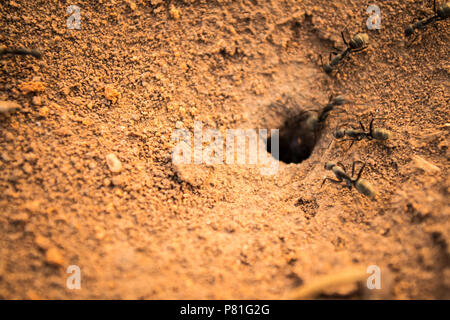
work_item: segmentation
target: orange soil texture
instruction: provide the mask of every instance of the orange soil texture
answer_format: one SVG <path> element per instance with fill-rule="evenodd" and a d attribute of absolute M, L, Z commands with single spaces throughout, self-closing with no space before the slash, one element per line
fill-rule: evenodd
<path fill-rule="evenodd" d="M 0 46 L 35 48 L 43 54 L 41 61 L 30 56 L 0 56 L 0 98 L 3 108 L 0 117 L 0 299 L 113 299 L 279 299 L 319 278 L 357 267 L 380 266 L 382 276 L 391 278 L 381 297 L 390 299 L 449 298 L 450 275 L 449 262 L 450 228 L 448 164 L 449 108 L 449 21 L 441 21 L 424 29 L 412 43 L 406 42 L 402 31 L 407 24 L 434 13 L 429 1 L 396 0 L 375 2 L 381 8 L 381 30 L 367 30 L 368 8 L 374 1 L 341 0 L 269 1 L 256 0 L 232 1 L 93 0 L 80 2 L 81 30 L 67 28 L 69 1 L 7 0 L 0 3 Z M 343 94 L 354 103 L 342 107 L 346 112 L 330 113 L 311 156 L 300 163 L 279 163 L 278 172 L 271 176 L 261 175 L 259 165 L 173 165 L 171 154 L 174 145 L 171 136 L 176 127 L 193 130 L 194 121 L 201 121 L 204 129 L 266 128 L 279 128 L 285 121 L 302 110 L 325 106 L 330 94 Z M 321 182 L 333 173 L 324 169 L 325 161 L 343 162 L 348 169 L 354 159 L 367 163 L 363 176 L 378 191 L 374 201 L 340 185 Z M 344 48 L 340 33 L 347 25 L 350 36 L 360 31 L 370 34 L 370 48 L 354 54 L 329 76 L 320 66 L 319 53 L 327 60 L 329 52 Z M 363 139 L 348 149 L 349 142 L 331 142 L 338 123 L 358 127 L 360 121 L 367 124 L 372 114 L 380 119 L 374 123 L 391 131 L 393 137 L 384 143 Z M 374 296 L 350 285 L 319 293 L 322 297 L 369 298 Z M 81 267 L 81 290 L 69 290 L 66 286 L 68 265 Z"/>

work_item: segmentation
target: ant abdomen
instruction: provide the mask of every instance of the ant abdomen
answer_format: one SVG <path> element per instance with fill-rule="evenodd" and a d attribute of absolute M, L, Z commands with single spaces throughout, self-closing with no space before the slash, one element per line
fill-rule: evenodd
<path fill-rule="evenodd" d="M 342 105 L 346 103 L 347 103 L 347 99 L 344 96 L 340 95 L 333 98 L 332 103 L 336 106 Z"/>
<path fill-rule="evenodd" d="M 389 139 L 391 135 L 389 131 L 385 129 L 379 128 L 375 129 L 374 129 L 372 133 L 373 138 L 377 140 L 387 140 Z"/>
<path fill-rule="evenodd" d="M 367 45 L 369 38 L 368 34 L 364 33 L 358 33 L 350 40 L 349 44 L 351 49 L 359 49 Z"/>
<path fill-rule="evenodd" d="M 445 19 L 449 17 L 450 17 L 450 2 L 448 2 L 444 4 L 437 9 L 437 14 L 441 19 Z"/>
<path fill-rule="evenodd" d="M 316 130 L 319 121 L 317 115 L 315 115 L 311 114 L 307 119 L 306 121 L 306 125 L 308 129 L 308 130 L 312 131 Z"/>
<path fill-rule="evenodd" d="M 362 194 L 370 198 L 374 198 L 376 194 L 372 186 L 367 180 L 363 179 L 359 179 L 355 184 L 355 188 Z"/>

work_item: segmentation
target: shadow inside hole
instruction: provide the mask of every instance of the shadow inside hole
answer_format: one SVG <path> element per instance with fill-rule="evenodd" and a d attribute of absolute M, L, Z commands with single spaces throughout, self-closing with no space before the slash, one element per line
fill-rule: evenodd
<path fill-rule="evenodd" d="M 307 117 L 300 115 L 286 121 L 279 131 L 279 156 L 277 157 L 271 152 L 272 148 L 271 137 L 268 137 L 266 146 L 269 153 L 276 159 L 285 163 L 300 163 L 310 157 L 319 138 L 320 130 L 313 130 L 308 127 L 306 123 Z"/>

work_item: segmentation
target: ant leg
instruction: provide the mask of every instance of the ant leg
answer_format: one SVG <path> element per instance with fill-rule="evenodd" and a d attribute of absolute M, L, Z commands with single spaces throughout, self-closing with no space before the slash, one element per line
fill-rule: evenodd
<path fill-rule="evenodd" d="M 344 141 L 360 141 L 364 138 L 361 136 L 357 136 L 359 137 L 352 137 L 345 139 L 341 140 Z"/>
<path fill-rule="evenodd" d="M 364 162 L 358 174 L 356 182 L 357 181 L 359 181 L 362 174 L 365 168 L 366 164 Z"/>
<path fill-rule="evenodd" d="M 356 161 L 353 161 L 352 168 L 352 178 L 354 176 L 354 172 Z"/>
<path fill-rule="evenodd" d="M 368 46 L 365 46 L 365 47 L 357 49 L 353 49 L 351 52 L 355 53 L 353 52 L 359 52 L 364 50 L 368 48 Z"/>
<path fill-rule="evenodd" d="M 410 42 L 407 42 L 407 48 L 410 48 L 414 43 L 420 35 L 417 31 L 414 35 L 415 36 L 408 41 Z"/>
<path fill-rule="evenodd" d="M 306 117 L 304 117 L 304 115 L 309 113 L 311 114 L 312 112 L 316 112 L 317 114 L 317 110 L 311 109 L 306 109 L 308 110 L 303 110 L 298 116 L 300 120 L 301 118 L 301 121 L 306 119 Z"/>
<path fill-rule="evenodd" d="M 346 124 L 344 124 L 340 125 L 339 119 L 338 122 L 337 122 L 334 135 L 335 139 L 339 139 L 335 136 L 337 136 L 338 128 L 339 128 L 344 125 Z M 344 137 L 345 135 L 345 129 L 344 131 Z"/>
<path fill-rule="evenodd" d="M 433 9 L 435 13 L 437 13 L 436 6 L 436 0 L 434 0 L 433 3 Z"/>
<path fill-rule="evenodd" d="M 356 137 L 353 137 L 341 140 L 342 141 L 360 141 L 364 138 L 360 136 Z"/>
<path fill-rule="evenodd" d="M 359 141 L 362 139 L 348 138 L 349 139 L 344 139 L 340 141 L 352 141 L 350 145 L 345 151 L 351 150 L 350 149 L 353 145 L 355 142 L 355 141 Z"/>
<path fill-rule="evenodd" d="M 361 121 L 359 121 L 360 126 L 363 132 L 365 132 L 365 129 Z"/>
<path fill-rule="evenodd" d="M 353 138 L 349 138 L 341 140 L 342 141 L 352 141 L 352 145 L 351 143 L 352 146 L 355 141 L 361 141 L 362 139 L 361 137 L 355 138 L 351 137 Z"/>
<path fill-rule="evenodd" d="M 372 116 L 372 120 L 370 122 L 370 133 L 369 133 L 372 138 L 373 138 L 373 125 L 374 119 Z"/>
<path fill-rule="evenodd" d="M 338 53 L 334 52 L 330 52 L 329 57 L 329 59 L 330 63 L 332 59 L 332 55 L 334 54 L 335 55 Z"/>
<path fill-rule="evenodd" d="M 347 114 L 348 114 L 348 111 L 344 109 L 340 108 L 336 108 L 335 107 L 334 112 L 339 113 L 343 112 Z"/>
<path fill-rule="evenodd" d="M 348 43 L 345 38 L 344 33 L 344 32 L 347 28 L 348 27 L 344 28 L 345 29 L 341 31 L 341 35 L 344 43 L 347 47 L 349 46 Z"/>
<path fill-rule="evenodd" d="M 322 68 L 325 69 L 325 63 L 324 65 L 322 55 L 319 55 L 320 60 Z M 331 52 L 329 56 L 329 60 L 331 63 L 331 58 L 332 54 Z M 336 54 L 335 52 L 334 54 Z"/>
<path fill-rule="evenodd" d="M 362 173 L 366 165 L 364 162 L 357 160 L 356 159 L 353 163 L 352 168 L 352 177 L 354 174 L 355 165 L 358 163 L 362 164 L 362 167 L 361 167 L 359 172 L 357 176 L 357 179 L 354 180 L 355 182 L 359 180 Z"/>
<path fill-rule="evenodd" d="M 333 94 L 331 93 L 329 97 L 329 101 L 328 102 L 329 105 L 332 104 L 333 98 Z"/>
<path fill-rule="evenodd" d="M 277 101 L 275 102 L 270 103 L 269 108 L 273 109 L 278 108 L 282 108 L 284 105 L 281 103 Z"/>
<path fill-rule="evenodd" d="M 322 183 L 320 188 L 322 188 L 322 187 L 326 181 L 329 181 L 335 184 L 339 184 L 343 181 L 341 180 L 335 180 L 331 178 L 328 177 L 324 179 Z"/>
<path fill-rule="evenodd" d="M 337 134 L 339 126 L 339 121 L 336 126 L 335 132 L 336 133 L 332 134 L 334 138 L 335 139 L 337 140 L 342 138 L 343 137 L 339 138 L 338 139 Z M 329 148 L 332 142 L 336 140 L 331 139 L 331 140 L 327 148 Z M 345 129 L 344 131 L 344 136 L 345 134 Z"/>
<path fill-rule="evenodd" d="M 364 162 L 358 160 L 354 160 L 352 166 L 352 177 L 354 174 L 355 165 L 358 163 L 364 164 Z"/>
<path fill-rule="evenodd" d="M 356 141 L 358 140 L 353 140 L 350 145 L 347 149 L 346 151 L 350 150 L 351 148 L 355 142 Z"/>
<path fill-rule="evenodd" d="M 339 48 L 338 48 L 333 44 L 332 48 L 336 51 L 341 52 L 339 51 L 343 51 Z"/>
<path fill-rule="evenodd" d="M 301 110 L 303 111 L 299 114 L 302 115 L 305 113 L 311 112 L 315 112 L 317 110 L 311 109 L 307 109 L 305 110 Z"/>
<path fill-rule="evenodd" d="M 340 166 L 343 170 L 346 174 L 346 169 L 344 165 L 343 166 L 342 162 L 337 162 L 336 164 Z"/>
<path fill-rule="evenodd" d="M 340 129 L 340 121 L 338 120 L 336 125 L 335 132 L 335 137 L 336 135 L 336 134 L 338 130 L 339 127 Z"/>
<path fill-rule="evenodd" d="M 330 143 L 328 144 L 327 149 L 330 148 L 331 144 L 336 140 L 331 139 Z"/>

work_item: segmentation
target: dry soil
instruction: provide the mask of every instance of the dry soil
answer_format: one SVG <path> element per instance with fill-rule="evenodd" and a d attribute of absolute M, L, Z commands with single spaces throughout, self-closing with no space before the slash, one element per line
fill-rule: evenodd
<path fill-rule="evenodd" d="M 394 0 L 390 1 L 344 0 L 267 1 L 257 0 L 233 1 L 92 0 L 86 1 L 10 0 L 0 2 L 0 46 L 36 48 L 44 54 L 40 61 L 30 56 L 3 56 L 0 60 L 0 100 L 19 104 L 20 110 L 0 113 L 0 299 L 136 299 L 279 299 L 322 278 L 356 267 L 381 266 L 382 277 L 391 279 L 380 297 L 391 299 L 449 298 L 450 275 L 449 166 L 449 21 L 442 21 L 424 30 L 411 45 L 404 41 L 403 28 L 411 22 L 433 14 L 430 1 Z M 257 165 L 195 165 L 177 166 L 172 163 L 172 132 L 177 128 L 193 129 L 194 121 L 201 121 L 204 129 L 280 128 L 286 120 L 306 109 L 324 106 L 330 94 L 343 94 L 353 102 L 342 107 L 347 112 L 330 114 L 310 158 L 300 163 L 280 164 L 274 176 L 262 176 Z M 326 161 L 340 161 L 349 168 L 354 159 L 368 163 L 363 176 L 378 192 L 373 201 L 352 190 L 329 183 L 320 188 L 323 179 L 332 174 L 323 167 Z M 355 54 L 330 76 L 322 72 L 319 56 L 344 47 L 340 33 L 347 25 L 349 35 L 366 31 L 370 37 L 369 49 Z M 380 119 L 374 123 L 391 131 L 393 136 L 386 143 L 364 140 L 353 144 L 332 142 L 337 123 L 367 124 L 372 114 Z M 373 292 L 363 293 L 352 284 L 319 293 L 323 297 L 363 298 L 380 296 Z M 67 266 L 76 264 L 81 270 L 81 290 L 66 289 Z M 381 30 L 367 30 L 368 6 L 374 3 L 381 8 Z M 81 30 L 67 28 L 68 5 L 81 6 Z"/>

